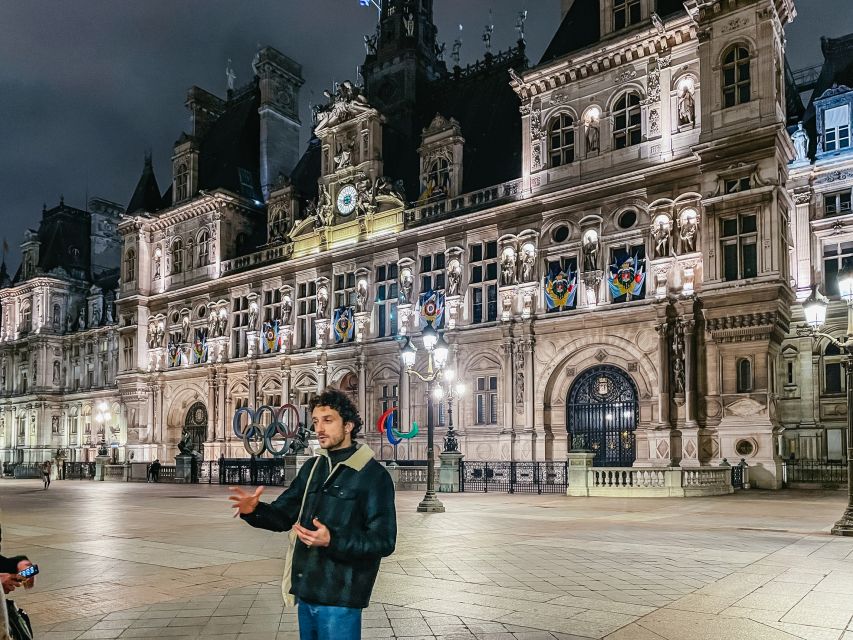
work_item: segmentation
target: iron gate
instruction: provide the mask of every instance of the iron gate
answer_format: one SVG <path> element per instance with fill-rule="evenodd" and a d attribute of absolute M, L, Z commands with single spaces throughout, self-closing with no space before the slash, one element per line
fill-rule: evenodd
<path fill-rule="evenodd" d="M 567 428 L 572 450 L 588 450 L 595 453 L 593 466 L 604 467 L 611 466 L 616 467 L 631 466 L 635 459 L 635 435 L 638 413 L 638 395 L 634 383 L 626 373 L 617 367 L 603 365 L 590 368 L 582 373 L 571 387 L 567 403 Z"/>
<path fill-rule="evenodd" d="M 544 493 L 565 493 L 567 489 L 568 470 L 566 461 L 529 462 L 510 462 L 506 461 L 482 462 L 461 460 L 460 465 L 460 492 L 469 492 Z"/>
<path fill-rule="evenodd" d="M 186 415 L 183 431 L 190 434 L 193 450 L 199 453 L 199 462 L 203 457 L 204 448 L 203 444 L 206 440 L 206 436 L 208 417 L 207 409 L 202 402 L 195 402 L 189 409 Z"/>

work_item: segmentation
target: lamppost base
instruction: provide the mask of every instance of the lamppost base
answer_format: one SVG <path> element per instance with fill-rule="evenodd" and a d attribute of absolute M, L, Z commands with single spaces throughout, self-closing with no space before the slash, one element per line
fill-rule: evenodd
<path fill-rule="evenodd" d="M 441 501 L 436 496 L 434 492 L 432 493 L 428 492 L 417 506 L 417 512 L 424 513 L 445 513 L 445 508 Z"/>
<path fill-rule="evenodd" d="M 848 536 L 853 536 L 853 507 L 848 507 L 840 520 L 836 522 L 831 531 L 831 535 Z"/>

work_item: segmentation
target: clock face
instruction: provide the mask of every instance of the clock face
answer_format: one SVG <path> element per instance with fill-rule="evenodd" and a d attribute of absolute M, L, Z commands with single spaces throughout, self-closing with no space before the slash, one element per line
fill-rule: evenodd
<path fill-rule="evenodd" d="M 337 199 L 337 208 L 340 214 L 344 216 L 350 215 L 356 207 L 356 200 L 357 192 L 354 186 L 350 185 L 347 185 L 340 190 Z"/>

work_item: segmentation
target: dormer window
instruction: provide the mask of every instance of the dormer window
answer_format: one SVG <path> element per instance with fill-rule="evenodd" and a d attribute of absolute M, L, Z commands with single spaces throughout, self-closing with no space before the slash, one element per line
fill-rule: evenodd
<path fill-rule="evenodd" d="M 450 166 L 448 162 L 445 158 L 440 157 L 434 159 L 429 166 L 426 177 L 425 194 L 427 199 L 435 197 L 447 197 L 450 191 Z"/>
<path fill-rule="evenodd" d="M 131 282 L 135 281 L 135 264 L 136 258 L 134 249 L 130 249 L 126 252 L 125 259 L 125 282 Z"/>
<path fill-rule="evenodd" d="M 172 265 L 171 274 L 178 274 L 182 272 L 183 266 L 183 248 L 181 238 L 176 238 L 172 245 Z"/>
<path fill-rule="evenodd" d="M 574 131 L 574 122 L 572 117 L 568 114 L 561 114 L 552 119 L 549 128 L 549 145 L 550 167 L 557 167 L 572 163 L 574 159 L 575 136 Z"/>
<path fill-rule="evenodd" d="M 750 55 L 748 49 L 741 45 L 733 45 L 723 57 L 722 74 L 723 107 L 728 108 L 749 102 L 751 92 Z"/>
<path fill-rule="evenodd" d="M 641 110 L 640 105 L 641 101 L 639 93 L 633 91 L 624 93 L 616 102 L 613 111 L 614 135 L 614 149 L 620 149 L 640 144 L 641 140 Z"/>
<path fill-rule="evenodd" d="M 824 110 L 824 135 L 823 146 L 825 152 L 837 151 L 842 149 L 849 148 L 851 143 L 850 128 L 850 118 L 849 105 L 843 105 Z"/>
<path fill-rule="evenodd" d="M 851 192 L 848 188 L 848 190 L 841 192 L 824 195 L 824 212 L 826 216 L 843 215 L 851 213 Z"/>
<path fill-rule="evenodd" d="M 639 23 L 641 19 L 641 4 L 640 0 L 614 0 L 613 9 L 613 16 L 614 30 L 620 30 L 632 25 Z"/>
<path fill-rule="evenodd" d="M 187 165 L 185 163 L 181 163 L 177 169 L 175 177 L 175 201 L 178 202 L 185 200 L 189 197 L 189 173 Z"/>

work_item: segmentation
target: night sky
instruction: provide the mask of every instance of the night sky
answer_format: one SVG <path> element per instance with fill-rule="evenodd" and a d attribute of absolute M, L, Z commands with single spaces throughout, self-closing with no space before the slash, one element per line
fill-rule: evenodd
<path fill-rule="evenodd" d="M 304 78 L 300 109 L 307 139 L 308 103 L 322 101 L 322 91 L 334 82 L 353 78 L 365 55 L 362 34 L 373 33 L 377 11 L 359 6 L 358 0 L 147 0 L 138 3 L 126 0 L 4 0 L 0 5 L 0 234 L 12 246 L 6 262 L 12 273 L 18 266 L 24 228 L 37 228 L 43 203 L 54 207 L 63 193 L 68 204 L 83 208 L 87 196 L 100 196 L 126 205 L 142 169 L 144 152 L 151 148 L 161 192 L 168 185 L 172 145 L 189 122 L 184 103 L 187 89 L 195 84 L 223 97 L 226 89 L 225 67 L 229 57 L 237 74 L 236 87 L 251 80 L 250 62 L 259 44 L 274 46 L 301 64 Z M 535 64 L 559 24 L 559 0 L 435 0 L 439 41 L 447 41 L 447 60 L 460 23 L 464 25 L 462 56 L 464 65 L 482 57 L 485 49 L 480 36 L 494 9 L 493 50 L 505 49 L 516 41 L 515 16 L 524 6 L 530 11 L 527 23 L 528 58 Z M 853 31 L 853 3 L 849 0 L 797 0 L 799 16 L 788 30 L 788 56 L 794 69 L 821 63 L 820 35 L 836 37 Z"/>

